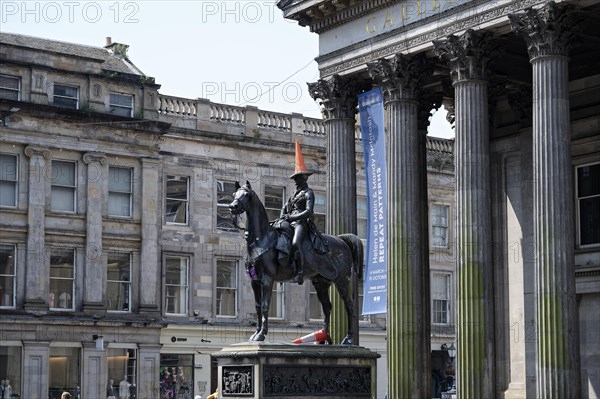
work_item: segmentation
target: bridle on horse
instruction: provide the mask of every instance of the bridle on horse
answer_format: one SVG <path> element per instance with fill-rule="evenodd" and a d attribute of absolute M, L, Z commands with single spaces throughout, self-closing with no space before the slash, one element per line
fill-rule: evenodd
<path fill-rule="evenodd" d="M 240 205 L 243 212 L 241 212 L 241 213 L 237 215 L 231 214 L 232 218 L 232 222 L 237 229 L 245 231 L 246 229 L 242 227 L 239 226 L 237 222 L 237 217 L 242 213 L 247 211 L 246 207 L 250 204 L 253 194 L 254 196 L 254 192 L 244 187 L 240 187 L 240 189 L 243 189 L 247 194 L 248 192 L 249 196 L 243 196 L 242 198 L 238 199 L 237 200 Z"/>

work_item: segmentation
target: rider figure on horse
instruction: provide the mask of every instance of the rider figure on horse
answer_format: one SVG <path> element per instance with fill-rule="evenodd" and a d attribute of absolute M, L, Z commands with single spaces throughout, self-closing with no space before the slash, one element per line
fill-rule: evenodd
<path fill-rule="evenodd" d="M 290 282 L 303 284 L 304 261 L 304 256 L 302 245 L 304 238 L 309 234 L 314 248 L 321 253 L 327 252 L 326 244 L 313 221 L 313 214 L 315 198 L 313 191 L 308 185 L 307 180 L 312 173 L 307 171 L 302 155 L 299 142 L 296 140 L 296 153 L 295 172 L 290 176 L 294 181 L 296 185 L 296 191 L 292 194 L 287 203 L 281 210 L 280 219 L 289 222 L 294 229 L 294 233 L 292 241 L 292 258 L 296 274 Z"/>

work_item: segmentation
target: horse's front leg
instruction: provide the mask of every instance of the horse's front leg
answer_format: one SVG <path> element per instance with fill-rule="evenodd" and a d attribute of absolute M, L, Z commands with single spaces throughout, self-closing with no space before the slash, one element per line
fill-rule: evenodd
<path fill-rule="evenodd" d="M 256 336 L 258 335 L 262 328 L 262 305 L 261 301 L 262 295 L 262 286 L 260 280 L 251 280 L 251 284 L 254 295 L 256 312 L 257 314 L 257 326 L 256 330 L 253 334 L 249 339 L 251 341 L 256 340 Z"/>
<path fill-rule="evenodd" d="M 256 341 L 264 341 L 265 337 L 268 332 L 268 315 L 269 313 L 271 296 L 273 284 L 273 279 L 268 276 L 263 276 L 262 283 L 262 296 L 261 301 L 262 325 L 260 331 L 256 335 L 254 339 Z"/>

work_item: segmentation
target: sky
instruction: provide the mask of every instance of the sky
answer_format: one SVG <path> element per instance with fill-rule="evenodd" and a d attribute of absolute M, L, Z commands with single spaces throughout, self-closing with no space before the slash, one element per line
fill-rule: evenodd
<path fill-rule="evenodd" d="M 292 21 L 284 19 L 274 0 L 178 1 L 155 0 L 133 1 L 40 1 L 0 0 L 0 31 L 27 35 L 100 47 L 105 46 L 105 37 L 111 37 L 112 41 L 129 45 L 128 57 L 145 74 L 156 78 L 161 94 L 192 99 L 207 98 L 214 102 L 243 106 L 250 105 L 265 110 L 286 113 L 296 112 L 310 117 L 321 118 L 319 105 L 309 96 L 306 83 L 318 80 L 319 74 L 314 58 L 318 55 L 318 35 Z M 434 113 L 429 134 L 440 137 L 453 137 L 454 133 L 445 119 L 445 110 Z"/>

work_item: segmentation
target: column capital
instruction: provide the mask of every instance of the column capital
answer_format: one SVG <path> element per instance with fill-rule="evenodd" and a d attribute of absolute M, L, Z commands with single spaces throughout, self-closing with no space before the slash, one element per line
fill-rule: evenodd
<path fill-rule="evenodd" d="M 30 158 L 34 156 L 41 156 L 45 159 L 47 160 L 51 159 L 51 153 L 48 149 L 39 147 L 27 146 L 24 150 L 25 155 Z"/>
<path fill-rule="evenodd" d="M 539 57 L 550 56 L 568 56 L 568 52 L 574 41 L 573 39 L 581 25 L 580 23 L 583 18 L 583 13 L 580 11 L 576 11 L 574 6 L 569 4 L 562 4 L 558 5 L 554 2 L 550 2 L 538 9 L 528 8 L 522 13 L 508 15 L 513 32 L 520 36 L 525 40 L 531 61 Z"/>
<path fill-rule="evenodd" d="M 357 95 L 358 91 L 356 82 L 352 79 L 344 78 L 336 74 L 329 80 L 320 79 L 316 82 L 312 83 L 308 83 L 308 87 L 311 97 L 318 102 L 322 109 L 323 115 L 326 119 L 353 119 L 356 112 L 357 100 Z"/>
<path fill-rule="evenodd" d="M 432 109 L 438 110 L 442 105 L 443 97 L 441 93 L 426 92 L 422 92 L 418 99 L 419 103 L 418 111 L 418 130 L 427 133 L 427 130 L 430 124 L 430 118 L 432 115 Z"/>
<path fill-rule="evenodd" d="M 88 165 L 93 162 L 97 162 L 101 164 L 102 166 L 106 166 L 108 163 L 107 157 L 102 153 L 88 152 L 90 153 L 85 153 L 83 156 L 83 162 Z"/>
<path fill-rule="evenodd" d="M 450 74 L 453 85 L 466 80 L 488 81 L 488 63 L 497 55 L 500 45 L 491 32 L 474 31 L 470 29 L 460 36 L 450 35 L 444 40 L 438 40 L 434 41 L 434 52 L 441 60 L 446 62 L 451 69 Z"/>
<path fill-rule="evenodd" d="M 422 81 L 425 76 L 433 71 L 423 54 L 419 54 L 415 56 L 407 56 L 399 53 L 390 59 L 382 58 L 372 63 L 367 64 L 370 77 L 381 87 L 385 101 L 414 100 L 418 99 Z"/>

